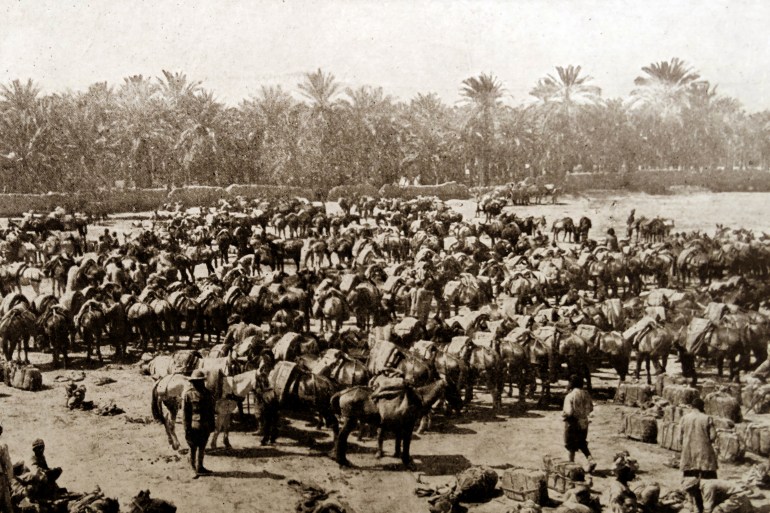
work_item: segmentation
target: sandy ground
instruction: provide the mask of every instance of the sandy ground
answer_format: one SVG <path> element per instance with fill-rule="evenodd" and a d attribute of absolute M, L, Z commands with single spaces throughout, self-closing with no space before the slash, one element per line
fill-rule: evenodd
<path fill-rule="evenodd" d="M 351 439 L 351 460 L 358 468 L 341 470 L 326 454 L 331 445 L 331 432 L 309 429 L 303 420 L 291 420 L 274 447 L 261 448 L 254 433 L 245 429 L 230 435 L 234 449 L 214 451 L 207 456 L 207 465 L 216 475 L 195 480 L 185 459 L 170 449 L 162 426 L 151 422 L 150 404 L 151 378 L 141 375 L 134 365 L 113 363 L 85 371 L 86 397 L 98 406 L 113 401 L 127 413 L 113 417 L 101 417 L 92 412 L 66 410 L 62 378 L 80 374 L 80 370 L 50 370 L 50 355 L 34 353 L 31 359 L 43 367 L 46 390 L 34 394 L 0 386 L 0 421 L 6 430 L 0 441 L 7 442 L 14 460 L 29 458 L 32 440 L 45 438 L 49 463 L 65 468 L 60 483 L 73 491 L 90 491 L 98 484 L 107 495 L 117 497 L 124 506 L 141 489 L 150 489 L 153 495 L 176 502 L 180 512 L 217 511 L 271 511 L 276 513 L 293 511 L 301 495 L 287 482 L 291 479 L 319 485 L 350 504 L 357 512 L 427 512 L 427 502 L 413 494 L 418 483 L 439 484 L 451 481 L 456 473 L 472 465 L 488 465 L 500 471 L 513 466 L 540 468 L 544 454 L 564 456 L 559 404 L 550 409 L 536 409 L 531 401 L 525 409 L 515 407 L 516 399 L 504 397 L 504 408 L 498 415 L 492 415 L 489 396 L 480 389 L 469 409 L 459 418 L 438 417 L 431 432 L 415 438 L 412 449 L 417 471 L 402 471 L 395 458 L 375 459 L 373 440 L 358 443 Z M 549 223 L 565 214 L 576 218 L 586 212 L 593 218 L 595 230 L 605 230 L 607 226 L 623 227 L 630 208 L 636 208 L 638 215 L 675 217 L 678 228 L 712 231 L 716 222 L 762 230 L 770 210 L 769 195 L 740 194 L 665 196 L 595 194 L 578 198 L 565 198 L 565 204 L 516 208 L 524 215 L 546 215 Z M 600 467 L 592 488 L 600 492 L 606 488 L 613 454 L 626 448 L 641 464 L 640 480 L 659 482 L 665 489 L 680 483 L 680 472 L 665 465 L 674 454 L 657 446 L 630 441 L 618 434 L 620 413 L 631 409 L 610 402 L 616 378 L 606 370 L 597 375 L 596 408 L 588 437 Z M 470 505 L 471 511 L 503 513 L 515 504 L 502 495 L 484 504 Z M 749 462 L 741 466 L 721 465 L 720 478 L 737 479 L 756 458 L 749 456 Z M 464 213 L 472 213 L 474 206 L 469 202 L 455 202 Z M 98 387 L 94 380 L 109 376 L 117 382 Z M 126 221 L 109 224 L 110 229 L 131 229 Z M 764 511 L 770 511 L 766 501 L 754 501 Z M 388 442 L 386 452 L 392 451 L 392 441 Z M 177 425 L 180 438 L 184 429 Z"/>

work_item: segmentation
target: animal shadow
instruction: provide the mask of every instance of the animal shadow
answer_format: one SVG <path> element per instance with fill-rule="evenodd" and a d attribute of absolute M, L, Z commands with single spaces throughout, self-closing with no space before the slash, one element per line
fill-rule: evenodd
<path fill-rule="evenodd" d="M 260 479 L 283 480 L 287 478 L 283 475 L 275 474 L 264 470 L 260 471 L 240 471 L 230 470 L 232 471 L 216 472 L 212 475 L 216 477 L 226 478 L 249 479 L 255 478 Z"/>
<path fill-rule="evenodd" d="M 419 472 L 427 476 L 431 476 L 454 475 L 472 466 L 472 463 L 464 455 L 425 455 L 414 456 L 418 460 L 418 466 Z"/>

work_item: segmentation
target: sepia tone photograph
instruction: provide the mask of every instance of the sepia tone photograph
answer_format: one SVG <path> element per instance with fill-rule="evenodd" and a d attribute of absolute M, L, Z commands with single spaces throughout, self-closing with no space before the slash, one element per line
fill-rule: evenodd
<path fill-rule="evenodd" d="M 115 1 L 0 0 L 0 513 L 763 513 L 770 513 L 770 4 L 757 0 L 606 2 L 594 0 L 285 0 Z"/>

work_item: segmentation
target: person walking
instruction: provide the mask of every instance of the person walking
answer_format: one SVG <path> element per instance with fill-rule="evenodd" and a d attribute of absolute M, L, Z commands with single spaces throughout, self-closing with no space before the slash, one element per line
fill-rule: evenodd
<path fill-rule="evenodd" d="M 189 379 L 190 387 L 185 390 L 183 397 L 183 411 L 186 440 L 190 449 L 190 462 L 195 473 L 192 479 L 196 479 L 200 476 L 211 474 L 203 465 L 205 450 L 210 435 L 215 429 L 215 409 L 213 395 L 205 386 L 205 372 L 201 369 L 195 369 Z"/>
<path fill-rule="evenodd" d="M 12 464 L 7 444 L 0 442 L 0 513 L 13 513 L 12 496 L 11 483 L 14 477 Z M 0 436 L 2 436 L 3 428 L 0 424 Z"/>
<path fill-rule="evenodd" d="M 570 390 L 565 398 L 562 413 L 565 423 L 565 446 L 569 454 L 569 462 L 575 462 L 575 454 L 579 449 L 585 456 L 588 463 L 587 471 L 591 473 L 595 470 L 596 464 L 589 450 L 587 439 L 589 421 L 588 417 L 594 409 L 590 394 L 583 389 L 583 377 L 578 375 L 571 375 L 570 380 Z"/>
<path fill-rule="evenodd" d="M 702 479 L 716 479 L 718 466 L 716 454 L 713 445 L 716 439 L 716 429 L 712 418 L 704 413 L 704 401 L 697 396 L 692 402 L 692 410 L 681 418 L 681 445 L 682 449 L 680 467 L 685 477 L 694 477 Z"/>

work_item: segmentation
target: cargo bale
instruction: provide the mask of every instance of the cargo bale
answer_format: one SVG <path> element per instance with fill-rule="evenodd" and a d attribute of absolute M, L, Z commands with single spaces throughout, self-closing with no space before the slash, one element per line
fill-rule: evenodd
<path fill-rule="evenodd" d="M 717 429 L 717 438 L 714 447 L 720 462 L 735 463 L 741 462 L 744 458 L 746 450 L 746 446 L 744 441 L 735 430 L 729 430 Z"/>
<path fill-rule="evenodd" d="M 671 422 L 664 420 L 658 420 L 657 429 L 657 442 L 660 447 L 674 451 L 681 452 L 682 448 L 682 435 L 681 424 L 678 422 Z"/>
<path fill-rule="evenodd" d="M 657 423 L 656 418 L 637 413 L 623 413 L 621 420 L 621 433 L 628 438 L 646 443 L 656 443 L 657 439 Z"/>
<path fill-rule="evenodd" d="M 673 422 L 678 423 L 681 419 L 688 411 L 688 410 L 680 406 L 669 405 L 664 408 L 663 420 L 667 422 Z"/>
<path fill-rule="evenodd" d="M 743 387 L 741 383 L 722 383 L 709 380 L 697 383 L 696 388 L 700 391 L 700 396 L 704 398 L 711 393 L 719 391 L 726 393 L 735 398 L 740 403 L 742 403 L 742 395 Z"/>
<path fill-rule="evenodd" d="M 733 396 L 721 391 L 711 393 L 704 398 L 705 407 L 704 412 L 712 416 L 725 418 L 737 423 L 741 422 L 742 418 L 740 403 Z"/>
<path fill-rule="evenodd" d="M 656 379 L 655 385 L 656 395 L 662 396 L 664 387 L 668 385 L 674 384 L 683 385 L 688 383 L 692 380 L 679 376 L 672 376 L 665 374 L 660 374 Z"/>
<path fill-rule="evenodd" d="M 522 502 L 530 500 L 541 506 L 547 504 L 549 500 L 548 494 L 546 473 L 540 470 L 535 470 L 520 468 L 512 468 L 504 471 L 501 481 L 501 488 L 506 496 L 511 499 Z"/>
<path fill-rule="evenodd" d="M 620 383 L 617 388 L 614 402 L 629 406 L 640 407 L 651 401 L 654 393 L 653 387 L 649 385 L 637 383 Z"/>
<path fill-rule="evenodd" d="M 746 451 L 761 456 L 766 456 L 770 455 L 770 425 L 759 423 L 749 422 L 736 425 L 736 431 L 745 444 Z"/>
<path fill-rule="evenodd" d="M 663 389 L 662 397 L 667 400 L 671 404 L 676 406 L 683 405 L 688 405 L 692 404 L 692 400 L 700 396 L 697 389 L 686 385 L 666 385 Z"/>

